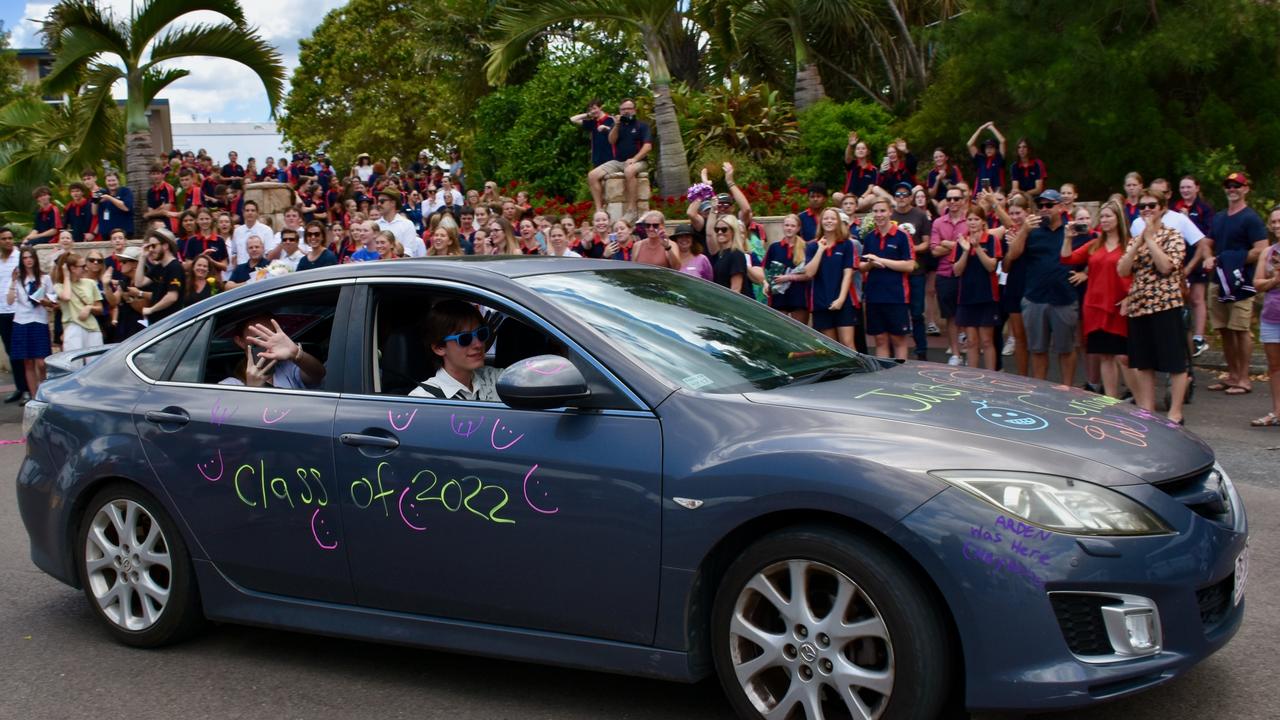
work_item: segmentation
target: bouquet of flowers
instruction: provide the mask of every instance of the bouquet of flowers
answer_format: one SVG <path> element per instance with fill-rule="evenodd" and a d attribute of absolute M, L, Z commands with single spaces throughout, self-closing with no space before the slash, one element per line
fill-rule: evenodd
<path fill-rule="evenodd" d="M 775 278 L 791 272 L 784 264 L 775 260 L 770 262 L 765 268 L 765 277 L 770 290 L 770 294 L 776 295 L 780 295 L 786 292 L 789 288 L 791 284 L 789 281 L 780 283 L 775 283 Z"/>
<path fill-rule="evenodd" d="M 286 275 L 293 271 L 289 264 L 281 260 L 274 260 L 266 266 L 258 268 L 254 272 L 254 279 L 259 280 Z"/>
<path fill-rule="evenodd" d="M 714 199 L 716 194 L 712 184 L 700 182 L 689 187 L 686 194 L 690 202 Z"/>

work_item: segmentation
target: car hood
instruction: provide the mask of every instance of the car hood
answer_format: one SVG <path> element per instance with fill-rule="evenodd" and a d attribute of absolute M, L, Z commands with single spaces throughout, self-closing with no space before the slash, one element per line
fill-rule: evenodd
<path fill-rule="evenodd" d="M 1197 471 L 1213 463 L 1213 452 L 1203 441 L 1174 422 L 1115 399 L 1064 386 L 1003 373 L 919 362 L 908 362 L 877 372 L 855 374 L 838 379 L 745 394 L 754 403 L 809 410 L 818 410 L 948 430 L 956 434 L 954 442 L 968 450 L 984 447 L 997 456 L 1016 443 L 1023 450 L 1042 448 L 1056 452 L 1044 454 L 1045 467 L 1025 468 L 1054 473 L 1053 459 L 1059 452 L 1112 467 L 1147 481 L 1165 480 Z"/>

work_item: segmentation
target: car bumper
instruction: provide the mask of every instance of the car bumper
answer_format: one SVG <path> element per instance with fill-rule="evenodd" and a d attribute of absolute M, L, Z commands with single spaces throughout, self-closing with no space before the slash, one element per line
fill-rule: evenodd
<path fill-rule="evenodd" d="M 1127 538 L 1084 538 L 1008 525 L 998 509 L 957 488 L 944 491 L 903 520 L 894 537 L 923 564 L 946 601 L 956 623 L 964 657 L 967 706 L 975 710 L 1030 711 L 1080 707 L 1141 691 L 1174 678 L 1228 643 L 1243 619 L 1244 601 L 1234 596 L 1237 559 L 1247 548 L 1247 522 L 1238 495 L 1234 499 L 1234 516 L 1224 523 L 1199 516 L 1153 486 L 1143 485 L 1116 488 L 1153 509 L 1175 528 L 1171 535 Z M 1051 603 L 1051 593 L 1060 598 L 1130 597 L 1148 600 L 1156 609 L 1161 633 L 1160 652 L 1138 658 L 1098 651 L 1098 620 Z"/>

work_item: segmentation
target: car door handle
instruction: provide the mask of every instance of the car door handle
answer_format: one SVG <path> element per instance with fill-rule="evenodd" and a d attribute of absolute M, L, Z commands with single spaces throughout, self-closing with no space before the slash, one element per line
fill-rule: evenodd
<path fill-rule="evenodd" d="M 190 419 L 189 415 L 184 411 L 180 409 L 171 410 L 149 411 L 145 413 L 145 419 L 150 422 L 157 424 L 180 425 L 184 425 L 188 423 Z"/>
<path fill-rule="evenodd" d="M 344 444 L 349 446 L 358 447 L 364 446 L 369 447 L 384 448 L 389 450 L 398 448 L 399 444 L 399 440 L 394 437 L 379 436 L 353 433 L 344 433 L 340 435 L 340 441 Z"/>

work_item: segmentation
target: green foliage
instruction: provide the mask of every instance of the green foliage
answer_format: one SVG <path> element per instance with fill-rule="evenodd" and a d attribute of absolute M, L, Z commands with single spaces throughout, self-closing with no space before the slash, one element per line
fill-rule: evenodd
<path fill-rule="evenodd" d="M 1118 188 L 1125 172 L 1137 169 L 1146 177 L 1176 176 L 1214 149 L 1233 145 L 1267 195 L 1276 196 L 1276 170 L 1280 165 L 1280 88 L 1274 81 L 1280 46 L 1280 16 L 1270 4 L 1244 0 L 1187 0 L 1138 3 L 1115 0 L 1052 0 L 1048 2 L 973 0 L 969 12 L 952 22 L 942 37 L 944 60 L 917 113 L 906 124 L 906 133 L 917 146 L 940 144 L 957 151 L 976 126 L 992 119 L 1009 140 L 1010 155 L 1016 138 L 1024 135 L 1042 152 L 1053 182 L 1076 182 L 1084 197 L 1101 197 Z M 1207 189 L 1218 184 L 1221 175 L 1203 177 Z"/>
<path fill-rule="evenodd" d="M 480 33 L 486 21 L 487 0 L 415 0 L 390 4 L 381 0 L 355 0 L 327 14 L 310 37 L 300 41 L 299 66 L 295 69 L 279 126 L 290 146 L 310 150 L 324 147 L 337 168 L 347 168 L 359 153 L 368 152 L 375 158 L 413 158 L 424 148 L 442 159 L 449 147 L 466 144 L 470 136 L 476 100 L 486 91 L 482 66 L 486 53 Z"/>
<path fill-rule="evenodd" d="M 873 159 L 881 157 L 886 146 L 894 137 L 891 127 L 895 120 L 882 106 L 861 100 L 839 103 L 829 100 L 824 100 L 801 112 L 798 117 L 799 141 L 792 154 L 793 175 L 805 182 L 824 180 L 830 188 L 842 187 L 844 154 L 850 131 L 857 131 L 860 139 L 868 143 Z"/>
<path fill-rule="evenodd" d="M 5 28 L 3 22 L 0 22 L 0 106 L 6 104 L 20 95 L 21 71 L 16 55 L 9 47 L 9 33 Z"/>
<path fill-rule="evenodd" d="M 793 105 L 782 99 L 779 92 L 764 85 L 743 87 L 736 81 L 730 85 L 713 87 L 703 93 L 693 93 L 687 90 L 682 112 L 685 122 L 681 127 L 692 140 L 689 145 L 691 156 L 698 157 L 711 148 L 723 148 L 758 162 L 774 161 L 780 150 L 796 141 L 799 136 Z"/>
<path fill-rule="evenodd" d="M 587 103 L 594 98 L 604 99 L 607 108 L 614 105 L 622 98 L 635 96 L 642 92 L 641 75 L 625 49 L 616 43 L 605 42 L 595 47 L 579 46 L 543 60 L 526 83 L 501 87 L 480 101 L 473 116 L 476 124 L 476 140 L 469 161 L 473 178 L 478 179 L 475 173 L 502 183 L 517 180 L 553 196 L 582 197 L 587 191 L 585 177 L 590 168 L 589 136 L 567 122 L 568 117 L 584 111 Z"/>

